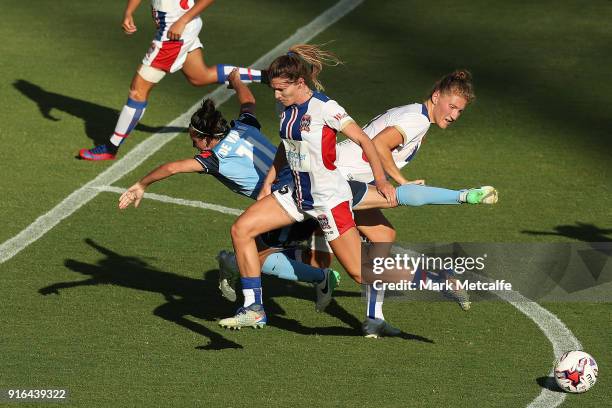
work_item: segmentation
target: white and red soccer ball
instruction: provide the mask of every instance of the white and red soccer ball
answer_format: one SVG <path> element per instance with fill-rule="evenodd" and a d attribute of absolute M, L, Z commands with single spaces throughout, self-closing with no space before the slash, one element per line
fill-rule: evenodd
<path fill-rule="evenodd" d="M 582 351 L 570 351 L 563 354 L 556 363 L 554 369 L 554 374 L 556 381 L 560 388 L 567 392 L 574 393 L 583 393 L 590 389 L 596 382 L 598 374 L 598 367 L 596 362 L 592 356 Z"/>

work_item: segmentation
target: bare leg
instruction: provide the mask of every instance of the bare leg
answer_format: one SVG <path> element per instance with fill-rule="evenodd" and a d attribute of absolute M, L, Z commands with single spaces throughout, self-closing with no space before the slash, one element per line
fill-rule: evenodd
<path fill-rule="evenodd" d="M 129 97 L 134 100 L 140 102 L 144 102 L 148 100 L 149 95 L 155 84 L 146 80 L 139 75 L 141 74 L 135 73 L 130 86 Z"/>
<path fill-rule="evenodd" d="M 379 193 L 374 186 L 368 185 L 368 190 L 365 196 L 358 206 L 353 208 L 354 211 L 361 210 L 371 209 L 375 209 L 394 208 L 386 199 L 386 198 Z"/>
<path fill-rule="evenodd" d="M 215 66 L 210 67 L 205 64 L 202 50 L 199 48 L 187 54 L 186 60 L 183 66 L 182 71 L 188 81 L 195 86 L 203 86 L 217 83 L 217 70 Z"/>
<path fill-rule="evenodd" d="M 235 222 L 231 228 L 231 234 L 237 262 L 240 273 L 242 277 L 259 277 L 261 274 L 261 265 L 258 254 L 257 245 L 255 239 L 259 234 L 289 225 L 295 222 L 284 210 L 272 195 L 270 195 L 250 206 Z"/>
<path fill-rule="evenodd" d="M 360 244 L 359 234 L 356 228 L 351 228 L 329 243 L 335 255 L 346 271 L 356 283 L 361 283 L 361 269 Z"/>

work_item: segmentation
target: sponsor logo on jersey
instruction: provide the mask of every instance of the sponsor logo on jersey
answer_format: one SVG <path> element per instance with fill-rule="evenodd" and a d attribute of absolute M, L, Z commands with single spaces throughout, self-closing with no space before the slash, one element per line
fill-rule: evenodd
<path fill-rule="evenodd" d="M 334 117 L 336 120 L 340 121 L 344 118 L 348 117 L 348 114 L 345 112 L 341 113 L 337 113 Z"/>
<path fill-rule="evenodd" d="M 311 116 L 307 114 L 306 114 L 302 116 L 300 123 L 300 132 L 310 132 Z"/>

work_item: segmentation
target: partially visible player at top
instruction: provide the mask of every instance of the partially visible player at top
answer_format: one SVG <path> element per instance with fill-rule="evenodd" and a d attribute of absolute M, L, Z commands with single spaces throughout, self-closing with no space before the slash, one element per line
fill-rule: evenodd
<path fill-rule="evenodd" d="M 151 45 L 132 80 L 127 101 L 122 109 L 113 133 L 108 142 L 90 149 L 80 149 L 79 154 L 80 158 L 86 160 L 115 160 L 118 149 L 141 119 L 147 107 L 149 95 L 154 86 L 167 74 L 181 70 L 189 82 L 196 87 L 217 83 L 227 83 L 227 76 L 235 66 L 220 64 L 211 67 L 205 64 L 202 51 L 202 44 L 198 37 L 203 24 L 199 14 L 212 4 L 214 0 L 152 0 L 151 4 L 153 19 L 157 29 Z M 140 4 L 142 0 L 128 0 L 124 14 L 122 27 L 126 35 L 133 35 L 137 30 L 133 17 L 134 12 Z M 242 82 L 262 82 L 262 71 L 248 68 L 239 68 Z"/>

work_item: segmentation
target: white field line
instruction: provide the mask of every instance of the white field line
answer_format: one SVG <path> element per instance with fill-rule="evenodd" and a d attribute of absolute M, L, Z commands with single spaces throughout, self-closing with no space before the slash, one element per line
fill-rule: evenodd
<path fill-rule="evenodd" d="M 162 202 L 210 210 L 225 214 L 238 216 L 242 214 L 243 210 L 217 205 L 195 200 L 188 200 L 152 193 L 145 193 L 144 199 L 150 200 L 154 200 Z M 99 191 L 110 192 L 121 194 L 127 189 L 111 186 L 100 186 L 95 188 Z"/>
<path fill-rule="evenodd" d="M 554 360 L 557 360 L 564 352 L 572 350 L 582 350 L 582 346 L 580 342 L 558 317 L 537 303 L 530 300 L 516 291 L 492 291 L 495 295 L 508 302 L 536 324 L 540 329 L 552 345 Z M 553 408 L 562 404 L 566 397 L 566 393 L 553 391 L 543 388 L 539 395 L 527 405 L 527 408 Z M 492 281 L 487 277 L 473 273 L 471 274 L 483 281 Z M 406 252 L 406 249 L 394 245 L 393 250 Z M 552 368 L 548 375 L 553 375 Z M 412 251 L 408 250 L 409 255 Z M 413 255 L 418 256 L 415 252 Z"/>
<path fill-rule="evenodd" d="M 163 133 L 166 128 L 185 125 L 201 103 L 199 101 L 187 111 L 171 122 L 161 131 L 149 137 L 135 147 L 127 154 L 92 180 L 72 193 L 49 211 L 38 218 L 18 234 L 0 245 L 0 264 L 4 263 L 41 237 L 59 223 L 94 198 L 100 192 L 96 187 L 110 185 L 118 180 L 139 166 L 149 157 L 178 135 L 178 133 Z M 357 7 L 364 0 L 342 0 L 299 29 L 291 36 L 253 63 L 252 66 L 267 66 L 276 57 L 286 52 L 291 45 L 307 42 L 326 29 Z M 221 105 L 235 93 L 221 86 L 202 98 L 212 98 L 217 105 Z"/>

